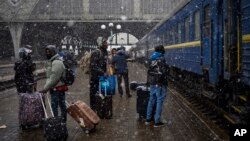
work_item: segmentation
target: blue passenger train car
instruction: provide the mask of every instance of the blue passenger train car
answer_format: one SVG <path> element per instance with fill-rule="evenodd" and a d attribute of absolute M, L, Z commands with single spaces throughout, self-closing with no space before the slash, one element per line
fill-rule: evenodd
<path fill-rule="evenodd" d="M 137 44 L 137 51 L 145 50 L 149 56 L 157 45 L 164 45 L 166 52 L 165 56 L 167 64 L 171 67 L 170 75 L 177 80 L 181 78 L 182 82 L 187 82 L 184 84 L 191 85 L 188 87 L 200 87 L 203 89 L 202 94 L 204 97 L 214 101 L 218 105 L 225 109 L 225 107 L 231 107 L 235 110 L 241 113 L 245 113 L 239 107 L 245 106 L 244 109 L 248 109 L 249 103 L 247 107 L 250 90 L 250 0 L 190 0 L 188 3 L 167 19 L 164 20 L 160 23 L 150 32 L 141 39 Z"/>

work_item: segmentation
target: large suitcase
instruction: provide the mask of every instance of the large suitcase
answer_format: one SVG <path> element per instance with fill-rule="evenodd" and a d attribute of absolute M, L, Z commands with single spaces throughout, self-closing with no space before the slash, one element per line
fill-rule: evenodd
<path fill-rule="evenodd" d="M 144 86 L 141 86 L 137 88 L 137 97 L 136 108 L 137 112 L 139 115 L 139 119 L 146 119 L 147 109 L 149 99 L 150 93 L 150 92 L 149 88 Z"/>
<path fill-rule="evenodd" d="M 54 117 L 54 116 L 49 99 L 47 96 L 48 102 L 48 103 L 52 116 L 53 117 L 48 118 L 48 117 L 44 104 L 44 102 L 42 102 L 43 107 L 45 115 L 45 120 L 43 121 L 44 135 L 47 141 L 66 141 L 68 136 L 68 133 L 65 121 L 64 121 L 63 117 L 59 116 L 58 117 Z M 40 95 L 41 100 L 42 100 L 42 96 Z"/>
<path fill-rule="evenodd" d="M 111 119 L 113 114 L 112 109 L 112 96 L 108 95 L 107 94 L 107 90 L 105 86 L 104 89 L 104 93 L 102 93 L 101 88 L 101 82 L 99 82 L 99 90 L 97 94 L 96 95 L 96 111 L 99 117 L 102 119 L 106 118 L 107 119 Z"/>
<path fill-rule="evenodd" d="M 90 131 L 94 130 L 97 124 L 99 123 L 100 119 L 98 116 L 88 105 L 81 101 L 78 101 L 72 104 L 68 104 L 67 102 L 67 111 L 71 116 L 74 120 L 78 122 L 85 132 L 85 133 L 89 133 Z"/>
<path fill-rule="evenodd" d="M 40 98 L 40 94 L 37 92 L 33 92 L 35 93 L 20 93 L 19 96 L 19 122 L 21 129 L 27 129 L 27 128 L 32 126 L 37 125 L 41 126 L 43 117 L 44 119 L 44 113 L 41 99 Z"/>
<path fill-rule="evenodd" d="M 96 111 L 98 115 L 101 119 L 111 119 L 113 114 L 112 109 L 112 96 L 104 96 L 104 97 L 100 95 L 96 95 Z"/>

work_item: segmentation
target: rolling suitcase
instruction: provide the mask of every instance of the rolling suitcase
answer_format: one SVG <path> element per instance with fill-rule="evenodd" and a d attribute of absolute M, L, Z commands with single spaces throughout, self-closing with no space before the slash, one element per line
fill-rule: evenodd
<path fill-rule="evenodd" d="M 26 129 L 29 127 L 34 126 L 36 125 L 41 126 L 42 119 L 44 118 L 44 113 L 41 99 L 40 98 L 40 94 L 37 92 L 33 92 L 35 93 L 20 93 L 19 96 L 19 120 L 20 128 L 22 129 Z"/>
<path fill-rule="evenodd" d="M 66 101 L 67 107 L 67 111 L 72 118 L 79 123 L 82 128 L 85 132 L 85 133 L 89 133 L 89 132 L 94 130 L 97 124 L 99 123 L 100 119 L 98 116 L 88 105 L 81 101 L 78 101 L 72 104 L 68 104 Z"/>
<path fill-rule="evenodd" d="M 101 94 L 101 82 L 99 82 L 99 90 L 97 95 L 96 96 L 96 111 L 99 117 L 102 119 L 106 118 L 107 119 L 111 119 L 113 114 L 112 111 L 112 96 L 108 95 L 107 94 L 107 89 L 105 85 L 104 90 L 104 96 L 102 92 Z"/>
<path fill-rule="evenodd" d="M 137 112 L 139 115 L 139 119 L 146 119 L 147 114 L 148 100 L 149 102 L 150 92 L 150 88 L 147 87 L 146 84 L 143 86 L 138 86 L 137 89 L 137 101 L 136 106 Z M 156 110 L 156 102 L 155 105 L 153 107 L 153 115 L 154 115 Z M 153 118 L 154 116 L 152 116 L 152 117 Z"/>
<path fill-rule="evenodd" d="M 137 97 L 136 108 L 137 112 L 139 115 L 139 119 L 146 119 L 147 109 L 149 99 L 150 95 L 150 89 L 145 86 L 141 86 L 137 88 Z"/>
<path fill-rule="evenodd" d="M 42 105 L 44 110 L 45 116 L 45 120 L 43 121 L 44 135 L 47 140 L 48 141 L 66 141 L 67 137 L 68 137 L 68 133 L 67 129 L 66 124 L 63 118 L 59 116 L 60 117 L 54 117 L 54 116 L 49 99 L 47 96 L 48 102 L 48 104 L 52 115 L 49 119 L 45 108 L 44 102 L 42 102 Z M 42 101 L 42 97 L 40 93 L 40 97 Z"/>

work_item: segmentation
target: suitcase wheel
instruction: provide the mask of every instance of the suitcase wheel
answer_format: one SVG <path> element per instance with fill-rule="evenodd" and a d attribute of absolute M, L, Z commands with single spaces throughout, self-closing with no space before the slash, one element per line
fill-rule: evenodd
<path fill-rule="evenodd" d="M 89 134 L 90 131 L 89 130 L 85 130 L 85 133 L 88 134 Z"/>

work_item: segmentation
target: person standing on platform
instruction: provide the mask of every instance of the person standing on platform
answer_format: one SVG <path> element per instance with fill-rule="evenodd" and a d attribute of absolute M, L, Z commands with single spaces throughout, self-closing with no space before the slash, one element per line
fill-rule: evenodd
<path fill-rule="evenodd" d="M 125 48 L 123 47 L 119 47 L 121 48 L 118 48 L 116 55 L 113 57 L 112 62 L 113 65 L 115 69 L 115 74 L 117 75 L 118 83 L 118 90 L 120 94 L 121 98 L 123 94 L 122 83 L 122 78 L 124 79 L 125 85 L 126 94 L 129 99 L 131 96 L 129 88 L 129 80 L 128 73 L 127 58 L 129 58 L 128 54 L 125 52 Z"/>
<path fill-rule="evenodd" d="M 58 116 L 58 106 L 60 106 L 61 111 L 61 115 L 66 124 L 67 117 L 67 113 L 65 99 L 65 91 L 69 90 L 68 89 L 67 85 L 62 81 L 61 82 L 61 78 L 65 76 L 65 67 L 62 60 L 59 55 L 57 49 L 55 45 L 48 45 L 45 50 L 46 52 L 46 56 L 48 60 L 47 64 L 46 65 L 46 82 L 43 89 L 40 91 L 38 92 L 42 93 L 46 93 L 48 91 L 50 92 L 51 98 L 51 105 L 54 115 L 54 116 Z"/>
<path fill-rule="evenodd" d="M 150 86 L 150 96 L 147 109 L 147 113 L 145 125 L 149 125 L 153 118 L 154 120 L 154 127 L 159 127 L 165 124 L 162 122 L 161 121 L 161 116 L 163 103 L 166 97 L 167 92 L 167 88 L 168 82 L 167 83 L 168 68 L 166 64 L 166 62 L 164 58 L 165 51 L 164 46 L 160 45 L 158 46 L 156 46 L 155 49 L 154 53 L 151 55 L 150 59 L 150 63 L 148 71 L 148 82 Z M 156 103 L 156 108 L 155 115 L 152 115 L 153 109 L 153 108 Z"/>
<path fill-rule="evenodd" d="M 36 68 L 36 64 L 32 62 L 31 53 L 32 53 L 31 46 L 27 45 L 19 49 L 19 54 L 20 60 L 16 61 L 14 66 L 15 74 L 14 79 L 16 86 L 18 94 L 19 93 L 28 93 L 32 92 L 35 85 L 35 83 L 33 71 L 35 71 Z"/>
<path fill-rule="evenodd" d="M 112 72 L 112 76 L 114 74 L 115 70 L 114 71 L 114 66 L 112 64 L 112 60 L 113 58 L 116 54 L 116 48 L 113 48 L 111 51 L 110 56 L 109 54 L 108 61 L 109 69 L 111 69 L 110 72 Z"/>
<path fill-rule="evenodd" d="M 90 62 L 90 99 L 90 106 L 95 112 L 96 108 L 95 101 L 96 101 L 95 96 L 99 88 L 99 77 L 102 76 L 107 75 L 107 66 L 108 54 L 107 50 L 108 46 L 107 39 L 102 37 L 98 37 L 97 40 L 98 48 L 91 53 Z"/>

